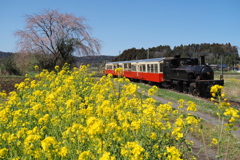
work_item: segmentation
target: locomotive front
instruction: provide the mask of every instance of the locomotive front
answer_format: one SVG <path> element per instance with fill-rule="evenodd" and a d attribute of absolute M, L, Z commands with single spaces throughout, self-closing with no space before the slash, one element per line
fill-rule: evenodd
<path fill-rule="evenodd" d="M 192 87 L 191 89 L 193 90 L 193 94 L 203 97 L 211 97 L 211 95 L 210 90 L 212 86 L 217 84 L 223 86 L 224 84 L 224 80 L 222 79 L 218 80 L 214 80 L 214 73 L 213 69 L 209 66 L 205 64 L 205 61 L 204 56 L 201 56 L 201 65 L 197 67 L 199 67 L 200 71 L 196 80 L 191 87 Z"/>
<path fill-rule="evenodd" d="M 211 67 L 205 64 L 205 60 L 203 55 L 201 58 L 201 63 L 200 65 L 197 58 L 180 58 L 180 56 L 173 57 L 175 58 L 165 60 L 164 65 L 165 63 L 164 72 L 164 76 L 166 83 L 182 93 L 182 91 L 198 96 L 205 97 L 209 97 L 211 96 L 210 89 L 212 86 L 217 84 L 220 85 L 224 86 L 224 80 L 214 80 L 214 73 Z"/>
<path fill-rule="evenodd" d="M 197 65 L 193 66 L 189 66 L 192 68 L 192 71 L 194 75 L 194 77 L 198 79 L 199 80 L 213 80 L 214 78 L 214 74 L 213 70 L 210 66 L 206 65 Z"/>

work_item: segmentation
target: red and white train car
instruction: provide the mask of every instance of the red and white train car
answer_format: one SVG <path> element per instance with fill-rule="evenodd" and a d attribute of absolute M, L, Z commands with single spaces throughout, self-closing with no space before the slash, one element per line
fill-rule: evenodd
<path fill-rule="evenodd" d="M 123 77 L 126 77 L 133 80 L 140 80 L 154 82 L 160 83 L 164 81 L 163 68 L 163 62 L 164 58 L 155 58 L 153 59 L 136 60 L 128 61 L 108 62 L 105 66 L 105 70 L 106 74 L 111 74 L 117 76 L 117 74 L 114 70 L 117 68 L 122 68 L 123 73 L 122 74 Z"/>

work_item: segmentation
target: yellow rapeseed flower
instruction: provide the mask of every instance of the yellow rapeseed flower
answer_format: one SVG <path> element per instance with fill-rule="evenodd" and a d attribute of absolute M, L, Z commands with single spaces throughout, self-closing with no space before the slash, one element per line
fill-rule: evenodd
<path fill-rule="evenodd" d="M 45 139 L 41 141 L 41 145 L 43 149 L 43 150 L 48 152 L 50 150 L 48 149 L 55 148 L 57 144 L 57 143 L 56 139 L 53 137 L 46 137 Z"/>
<path fill-rule="evenodd" d="M 156 100 L 151 97 L 146 97 L 142 94 L 138 94 L 138 86 L 130 81 L 126 78 L 117 78 L 113 79 L 112 75 L 104 76 L 99 80 L 93 79 L 87 71 L 88 67 L 83 66 L 79 69 L 70 70 L 69 64 L 65 64 L 63 68 L 58 71 L 50 71 L 44 70 L 40 73 L 32 81 L 29 77 L 22 83 L 16 85 L 17 91 L 10 92 L 9 95 L 2 94 L 3 99 L 0 103 L 0 124 L 2 127 L 0 133 L 0 148 L 8 148 L 7 152 L 2 159 L 7 159 L 13 157 L 21 157 L 39 159 L 109 159 L 159 159 L 160 156 L 163 159 L 172 159 L 176 158 L 177 153 L 181 154 L 182 149 L 176 150 L 171 146 L 181 146 L 184 142 L 179 140 L 185 139 L 184 134 L 194 129 L 199 120 L 195 118 L 189 113 L 185 116 L 181 115 L 183 111 L 173 110 L 171 103 L 156 105 Z M 229 117 L 229 126 L 233 126 L 237 117 L 232 111 L 226 111 L 227 117 Z M 148 91 L 149 95 L 153 95 L 157 93 L 159 87 L 153 86 Z M 195 111 L 196 107 L 193 103 L 189 103 L 188 110 Z M 226 104 L 221 103 L 222 109 L 230 108 Z M 161 140 L 161 146 L 156 145 L 156 140 Z M 179 100 L 179 103 L 184 106 L 184 100 Z M 7 154 L 11 152 L 11 157 Z"/>
<path fill-rule="evenodd" d="M 190 101 L 188 101 L 188 104 L 187 111 L 192 111 L 196 112 L 197 111 L 196 106 L 196 104 L 194 102 Z"/>
<path fill-rule="evenodd" d="M 3 159 L 6 157 L 8 150 L 7 148 L 3 148 L 1 149 L 0 150 L 0 158 Z"/>
<path fill-rule="evenodd" d="M 166 147 L 167 153 L 167 159 L 170 160 L 183 160 L 179 157 L 181 157 L 181 153 L 178 149 L 173 146 L 169 147 Z"/>
<path fill-rule="evenodd" d="M 151 87 L 148 91 L 148 95 L 151 96 L 157 93 L 158 89 L 158 87 L 156 86 Z"/>
<path fill-rule="evenodd" d="M 212 140 L 211 144 L 215 145 L 218 144 L 218 140 L 216 138 L 212 138 Z"/>
<path fill-rule="evenodd" d="M 61 148 L 60 149 L 58 153 L 61 157 L 66 157 L 68 153 L 68 150 L 66 146 L 65 146 Z"/>
<path fill-rule="evenodd" d="M 111 157 L 110 154 L 110 152 L 107 152 L 105 151 L 102 156 L 102 158 L 101 156 L 99 160 L 115 160 L 115 157 Z"/>
<path fill-rule="evenodd" d="M 123 69 L 121 68 L 117 68 L 113 71 L 119 76 L 121 76 L 123 73 Z"/>
<path fill-rule="evenodd" d="M 36 64 L 34 67 L 35 70 L 38 70 L 39 68 L 38 64 L 37 66 Z"/>
<path fill-rule="evenodd" d="M 85 160 L 90 158 L 90 153 L 92 153 L 88 150 L 89 151 L 84 151 L 79 155 L 78 160 Z"/>

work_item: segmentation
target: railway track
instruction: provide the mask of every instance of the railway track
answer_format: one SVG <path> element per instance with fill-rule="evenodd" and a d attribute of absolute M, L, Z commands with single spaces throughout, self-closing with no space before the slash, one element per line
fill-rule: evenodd
<path fill-rule="evenodd" d="M 231 106 L 236 108 L 240 110 L 240 102 L 239 101 L 231 100 L 227 100 L 227 103 L 228 101 L 231 105 Z"/>

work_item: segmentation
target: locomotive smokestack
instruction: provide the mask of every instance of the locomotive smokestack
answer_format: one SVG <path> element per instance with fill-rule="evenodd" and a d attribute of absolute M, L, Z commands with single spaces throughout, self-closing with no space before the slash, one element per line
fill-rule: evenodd
<path fill-rule="evenodd" d="M 201 56 L 201 65 L 205 65 L 205 56 Z"/>

